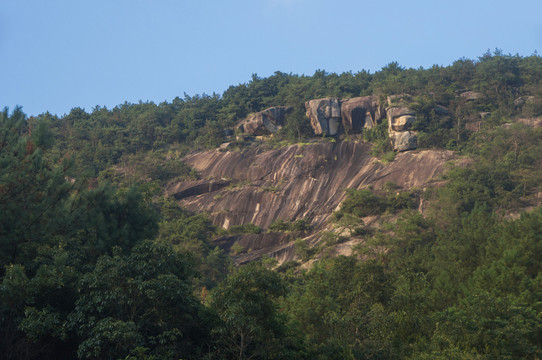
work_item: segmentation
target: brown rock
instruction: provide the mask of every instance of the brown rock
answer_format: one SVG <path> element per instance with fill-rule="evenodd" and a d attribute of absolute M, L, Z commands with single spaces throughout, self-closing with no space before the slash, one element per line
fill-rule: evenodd
<path fill-rule="evenodd" d="M 209 193 L 205 183 L 192 182 L 188 185 L 172 185 L 167 193 L 180 199 L 180 204 L 192 211 L 207 212 L 214 223 L 219 226 L 253 223 L 266 229 L 276 219 L 290 221 L 308 218 L 316 229 L 324 225 L 345 196 L 344 188 L 362 188 L 371 185 L 378 189 L 390 180 L 400 187 L 423 187 L 435 176 L 442 173 L 446 161 L 453 158 L 453 152 L 441 150 L 429 150 L 416 153 L 411 152 L 398 154 L 395 160 L 387 165 L 374 160 L 370 155 L 370 144 L 362 142 L 348 141 L 342 141 L 334 143 L 323 142 L 302 146 L 295 145 L 263 152 L 258 148 L 249 149 L 243 153 L 211 151 L 196 153 L 185 157 L 184 161 L 195 168 L 204 179 L 231 179 L 231 187 L 224 186 Z M 193 191 L 190 197 L 186 189 L 193 189 L 197 185 L 202 185 L 198 191 Z"/>
<path fill-rule="evenodd" d="M 284 125 L 285 117 L 288 113 L 292 111 L 292 107 L 279 106 L 277 107 L 272 107 L 257 113 L 252 114 L 248 117 L 239 123 L 236 127 L 240 129 L 245 133 L 249 135 L 257 135 L 255 136 L 267 135 L 275 133 Z"/>
<path fill-rule="evenodd" d="M 365 97 L 360 97 L 343 100 L 341 102 L 341 114 L 343 127 L 346 132 L 361 132 L 363 128 L 371 128 L 381 121 L 383 112 L 380 105 L 377 97 L 373 96 L 367 96 Z"/>
<path fill-rule="evenodd" d="M 409 115 L 404 115 L 402 116 L 396 117 L 392 119 L 391 126 L 392 130 L 398 132 L 408 131 L 410 129 L 416 118 L 415 116 Z"/>
<path fill-rule="evenodd" d="M 440 177 L 448 161 L 454 159 L 453 152 L 445 150 L 428 150 L 417 152 L 405 152 L 397 154 L 395 160 L 385 165 L 370 156 L 370 145 L 364 142 L 346 141 L 335 142 L 321 142 L 302 146 L 296 145 L 265 151 L 260 148 L 252 148 L 242 152 L 230 152 L 210 151 L 195 153 L 185 157 L 184 161 L 194 167 L 205 180 L 175 184 L 168 188 L 168 194 L 177 197 L 181 205 L 191 211 L 207 213 L 215 225 L 227 228 L 236 225 L 252 223 L 265 228 L 276 220 L 295 221 L 301 219 L 310 220 L 313 233 L 309 238 L 325 227 L 333 213 L 344 199 L 346 187 L 359 189 L 371 186 L 378 190 L 391 181 L 401 188 L 421 188 L 432 186 L 433 180 Z M 227 250 L 234 243 L 239 243 L 247 252 L 234 257 L 237 263 L 254 260 L 266 254 L 275 257 L 280 263 L 295 258 L 294 241 L 300 236 L 265 232 L 261 234 L 218 239 L 216 244 Z M 209 192 L 210 179 L 232 182 L 230 186 L 212 187 Z"/>
<path fill-rule="evenodd" d="M 339 123 L 341 112 L 339 102 L 337 98 L 321 98 L 323 99 L 310 100 L 305 103 L 306 110 L 306 114 L 316 135 L 326 134 L 333 136 L 337 134 L 339 129 Z"/>

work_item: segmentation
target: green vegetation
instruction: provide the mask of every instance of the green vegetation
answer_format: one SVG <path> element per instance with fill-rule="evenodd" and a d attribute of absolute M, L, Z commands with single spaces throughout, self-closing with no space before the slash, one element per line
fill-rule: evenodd
<path fill-rule="evenodd" d="M 303 219 L 297 220 L 293 222 L 288 222 L 279 219 L 273 222 L 269 227 L 269 231 L 284 232 L 299 232 L 306 231 L 310 230 L 310 223 L 307 219 Z"/>
<path fill-rule="evenodd" d="M 349 215 L 360 218 L 372 215 L 380 215 L 387 211 L 392 212 L 404 209 L 414 209 L 417 205 L 417 200 L 415 191 L 403 192 L 394 192 L 394 184 L 388 184 L 387 194 L 377 194 L 370 189 L 363 189 L 359 190 L 351 189 L 346 189 L 347 196 L 341 205 L 341 208 L 333 214 L 335 220 L 338 221 Z"/>
<path fill-rule="evenodd" d="M 228 233 L 232 235 L 249 234 L 259 234 L 262 232 L 262 228 L 258 226 L 251 223 L 243 225 L 235 225 L 231 226 L 228 230 Z"/>
<path fill-rule="evenodd" d="M 519 118 L 542 116 L 542 60 L 539 56 L 519 57 L 496 51 L 474 61 L 462 58 L 450 66 L 407 70 L 392 62 L 378 72 L 331 74 L 318 70 L 312 77 L 278 73 L 266 78 L 253 77 L 249 83 L 231 87 L 222 95 L 186 97 L 167 103 L 123 104 L 111 110 L 97 107 L 90 114 L 78 108 L 59 118 L 46 114 L 28 119 L 20 108 L 0 113 L 0 359 L 501 359 L 539 359 L 542 355 L 542 186 L 542 129 L 515 122 Z M 248 114 L 275 105 L 294 105 L 285 127 L 273 139 L 274 144 L 301 142 L 309 133 L 303 114 L 304 100 L 326 96 L 349 97 L 373 94 L 383 97 L 400 93 L 412 94 L 417 115 L 415 125 L 421 147 L 453 150 L 469 158 L 461 166 L 451 167 L 440 185 L 422 195 L 421 190 L 400 191 L 393 183 L 379 189 L 347 190 L 347 199 L 333 216 L 336 224 L 350 229 L 350 236 L 364 236 L 350 257 L 317 254 L 351 238 L 331 232 L 323 234 L 322 246 L 311 247 L 305 239 L 295 241 L 295 252 L 301 261 L 316 260 L 310 269 L 303 269 L 293 260 L 273 269 L 277 262 L 269 259 L 234 268 L 228 255 L 211 241 L 225 232 L 216 228 L 204 214 L 191 214 L 161 194 L 161 187 L 172 179 L 196 179 L 198 175 L 180 160 L 189 151 L 217 146 L 226 136 L 223 131 Z M 364 139 L 373 143 L 373 153 L 391 162 L 385 122 L 363 134 Z M 311 232 L 308 220 L 276 221 L 268 230 L 286 232 Z M 392 219 L 380 228 L 368 230 L 361 218 L 374 215 Z M 263 229 L 252 224 L 231 227 L 230 234 L 260 233 Z M 480 93 L 474 102 L 457 95 L 468 89 Z M 420 197 L 425 201 L 424 215 L 417 212 Z M 237 243 L 231 250 L 237 254 L 246 250 Z M 435 115 L 446 106 L 447 116 Z"/>

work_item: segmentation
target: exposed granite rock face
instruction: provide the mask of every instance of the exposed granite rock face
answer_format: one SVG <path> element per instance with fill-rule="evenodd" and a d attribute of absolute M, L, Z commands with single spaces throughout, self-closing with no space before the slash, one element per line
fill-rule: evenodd
<path fill-rule="evenodd" d="M 417 136 L 416 132 L 410 131 L 415 120 L 415 111 L 407 107 L 408 103 L 411 99 L 410 95 L 406 94 L 399 94 L 401 95 L 388 96 L 388 104 L 390 106 L 386 109 L 388 121 L 388 132 L 392 145 L 393 150 L 398 152 L 409 150 L 416 149 L 417 145 Z"/>
<path fill-rule="evenodd" d="M 338 98 L 321 98 L 323 99 L 310 100 L 305 103 L 306 115 L 309 119 L 312 127 L 316 135 L 321 135 L 325 133 L 327 135 L 333 136 L 337 134 L 339 129 L 339 123 L 341 115 L 341 110 Z"/>
<path fill-rule="evenodd" d="M 370 185 L 379 190 L 386 182 L 391 181 L 404 188 L 424 187 L 443 172 L 445 163 L 453 158 L 453 152 L 444 150 L 429 150 L 418 152 L 406 152 L 398 154 L 393 162 L 385 165 L 370 156 L 370 144 L 356 141 L 339 141 L 335 143 L 321 142 L 302 146 L 296 145 L 265 151 L 260 148 L 253 148 L 240 152 L 207 151 L 189 155 L 183 160 L 195 168 L 204 180 L 183 182 L 171 185 L 167 190 L 168 195 L 176 197 L 181 205 L 191 211 L 208 213 L 213 223 L 226 228 L 235 225 L 253 223 L 266 229 L 275 220 L 295 221 L 301 219 L 309 219 L 314 230 L 322 229 L 327 223 L 333 212 L 345 198 L 344 188 L 363 188 Z M 243 240 L 242 246 L 254 250 L 239 256 L 238 262 L 248 261 L 259 254 L 267 254 L 285 261 L 295 256 L 293 245 L 295 239 L 278 238 L 272 241 L 277 236 L 259 234 Z"/>
<path fill-rule="evenodd" d="M 276 133 L 284 124 L 285 116 L 293 110 L 293 107 L 280 106 L 272 107 L 256 113 L 252 114 L 248 117 L 240 122 L 236 127 L 242 130 L 245 134 L 258 136 Z"/>
<path fill-rule="evenodd" d="M 381 121 L 383 116 L 384 111 L 382 109 L 376 96 L 368 96 L 364 97 L 360 97 L 342 100 L 341 101 L 340 110 L 344 131 L 348 133 L 357 133 L 361 132 L 363 128 L 371 128 Z"/>

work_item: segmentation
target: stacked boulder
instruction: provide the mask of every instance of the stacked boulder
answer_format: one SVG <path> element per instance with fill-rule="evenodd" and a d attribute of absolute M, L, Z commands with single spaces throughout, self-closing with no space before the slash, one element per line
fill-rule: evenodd
<path fill-rule="evenodd" d="M 417 133 L 411 130 L 416 117 L 415 116 L 415 111 L 409 108 L 408 104 L 412 102 L 411 96 L 407 94 L 400 94 L 387 97 L 388 105 L 386 110 L 388 121 L 388 132 L 391 142 L 392 147 L 394 151 L 403 151 L 415 149 L 417 148 Z"/>
<path fill-rule="evenodd" d="M 292 111 L 293 107 L 280 106 L 272 107 L 250 115 L 248 117 L 237 124 L 236 128 L 248 135 L 260 136 L 265 135 L 269 135 L 277 132 L 284 124 L 286 115 Z"/>

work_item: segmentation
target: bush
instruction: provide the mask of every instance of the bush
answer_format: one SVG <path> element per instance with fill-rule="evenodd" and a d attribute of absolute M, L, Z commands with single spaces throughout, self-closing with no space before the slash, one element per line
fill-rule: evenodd
<path fill-rule="evenodd" d="M 238 225 L 234 225 L 229 228 L 228 233 L 231 235 L 252 234 L 259 234 L 262 232 L 262 228 L 252 223 L 248 223 L 250 224 Z"/>
<path fill-rule="evenodd" d="M 299 232 L 306 231 L 310 230 L 310 221 L 303 219 L 298 220 L 294 222 L 287 222 L 280 219 L 273 222 L 269 227 L 269 231 L 284 232 L 294 232 L 298 231 Z"/>
<path fill-rule="evenodd" d="M 388 195 L 385 196 L 374 193 L 371 189 L 363 189 L 359 190 L 353 189 L 346 189 L 347 196 L 339 211 L 334 212 L 333 216 L 334 222 L 343 222 L 352 223 L 352 219 L 345 219 L 349 216 L 360 218 L 373 215 L 380 215 L 387 211 L 395 211 L 403 209 L 411 209 L 415 208 L 417 204 L 416 195 L 414 192 L 401 192 L 393 193 L 390 184 L 386 184 Z"/>

